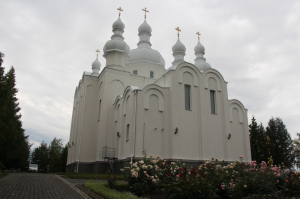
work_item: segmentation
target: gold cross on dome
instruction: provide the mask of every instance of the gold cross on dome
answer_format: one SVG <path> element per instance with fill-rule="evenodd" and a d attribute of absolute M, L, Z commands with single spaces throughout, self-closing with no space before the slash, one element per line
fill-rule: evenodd
<path fill-rule="evenodd" d="M 124 10 L 120 7 L 116 9 L 119 10 L 119 17 L 121 15 L 121 11 L 122 11 Z"/>
<path fill-rule="evenodd" d="M 98 49 L 96 50 L 97 54 L 97 58 L 98 57 L 98 53 L 100 53 L 100 50 Z"/>
<path fill-rule="evenodd" d="M 198 39 L 199 41 L 199 37 L 201 34 L 199 32 L 199 30 L 196 34 L 198 35 Z"/>
<path fill-rule="evenodd" d="M 145 19 L 146 17 L 146 13 L 149 12 L 146 8 L 145 6 L 145 9 L 141 9 L 145 12 Z"/>
<path fill-rule="evenodd" d="M 177 34 L 179 38 L 179 32 L 181 31 L 178 26 L 177 28 L 174 29 L 178 31 L 178 34 Z"/>

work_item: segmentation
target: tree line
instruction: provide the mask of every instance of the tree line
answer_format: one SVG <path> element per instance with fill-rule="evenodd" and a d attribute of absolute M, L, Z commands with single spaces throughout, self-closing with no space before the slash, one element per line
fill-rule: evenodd
<path fill-rule="evenodd" d="M 18 100 L 16 96 L 18 89 L 15 88 L 16 84 L 15 75 L 15 70 L 13 66 L 10 69 L 6 74 L 4 68 L 2 66 L 4 55 L 1 51 L 0 53 L 0 171 L 6 169 L 24 169 L 28 166 L 28 162 L 30 151 L 31 145 L 28 140 L 28 135 L 25 135 L 21 120 L 22 115 L 20 113 L 21 108 L 19 106 Z"/>
<path fill-rule="evenodd" d="M 281 118 L 271 118 L 268 123 L 268 125 L 265 129 L 262 123 L 258 124 L 254 116 L 253 115 L 251 122 L 249 125 L 250 139 L 252 160 L 256 160 L 259 163 L 263 161 L 267 162 L 270 160 L 270 156 L 273 160 L 273 165 L 279 165 L 283 164 L 287 167 L 292 167 L 294 163 L 296 166 L 299 159 L 299 139 L 300 137 L 298 133 L 298 147 L 297 144 L 297 139 L 292 140 L 290 135 L 287 130 L 286 127 Z"/>
<path fill-rule="evenodd" d="M 54 138 L 49 145 L 43 141 L 40 146 L 35 148 L 32 152 L 30 158 L 31 163 L 33 164 L 37 164 L 39 172 L 65 172 L 66 170 L 67 159 L 68 151 L 68 145 L 63 146 L 62 140 L 60 139 Z"/>
<path fill-rule="evenodd" d="M 62 140 L 54 138 L 49 146 L 43 141 L 40 146 L 34 149 L 30 155 L 30 149 L 32 145 L 29 141 L 29 136 L 24 134 L 25 130 L 22 128 L 22 124 L 19 104 L 16 95 L 18 91 L 16 87 L 15 72 L 13 65 L 6 74 L 3 65 L 2 67 L 4 55 L 0 50 L 0 170 L 11 169 L 18 169 L 25 170 L 29 167 L 29 162 L 38 164 L 40 171 L 45 172 L 51 171 L 52 172 L 60 172 L 66 170 L 67 154 L 67 146 L 63 147 Z"/>

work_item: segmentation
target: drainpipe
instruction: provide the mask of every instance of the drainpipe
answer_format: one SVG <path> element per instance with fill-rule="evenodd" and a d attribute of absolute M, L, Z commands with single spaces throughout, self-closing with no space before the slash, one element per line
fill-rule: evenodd
<path fill-rule="evenodd" d="M 81 122 L 81 133 L 80 137 L 79 150 L 79 156 L 77 166 L 77 174 L 79 170 L 79 166 L 81 151 L 81 146 L 82 134 L 83 122 L 85 110 L 85 105 L 86 95 L 87 87 L 91 85 L 92 83 L 92 79 L 91 77 L 91 81 L 90 83 L 86 85 L 85 95 L 84 97 L 83 112 Z"/>
<path fill-rule="evenodd" d="M 134 114 L 133 129 L 133 152 L 131 156 L 131 161 L 133 164 L 133 157 L 135 156 L 135 152 L 136 136 L 136 120 L 137 104 L 137 95 L 138 89 L 134 89 L 136 90 L 133 90 L 135 98 L 134 109 Z M 132 165 L 131 163 L 131 167 L 132 169 Z"/>

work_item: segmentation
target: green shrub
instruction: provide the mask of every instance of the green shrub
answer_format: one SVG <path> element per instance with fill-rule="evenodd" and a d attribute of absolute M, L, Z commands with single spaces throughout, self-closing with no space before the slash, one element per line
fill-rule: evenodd
<path fill-rule="evenodd" d="M 288 173 L 286 180 L 284 184 L 285 186 L 283 190 L 283 195 L 286 196 L 300 196 L 300 173 L 299 171 L 297 172 L 292 172 Z"/>
<path fill-rule="evenodd" d="M 157 169 L 156 162 L 152 162 L 156 160 L 151 157 L 148 160 L 144 155 L 143 160 L 135 163 L 131 163 L 133 168 L 132 167 L 131 171 L 129 167 L 125 167 L 122 171 L 124 172 L 125 177 L 124 177 L 127 182 L 128 180 L 128 184 L 131 192 L 132 192 L 138 196 L 146 195 L 152 193 L 157 188 L 156 184 L 159 180 L 156 169 Z"/>
<path fill-rule="evenodd" d="M 221 165 L 218 160 L 213 158 L 198 167 L 189 169 L 179 162 L 167 162 L 159 157 L 153 158 L 151 155 L 150 158 L 143 157 L 143 160 L 132 164 L 132 170 L 128 166 L 121 170 L 125 175 L 125 180 L 128 181 L 131 191 L 139 196 L 145 195 L 150 193 L 158 187 L 164 188 L 165 193 L 171 198 L 181 199 L 190 198 L 242 198 L 276 198 L 284 196 L 300 196 L 300 174 L 291 172 L 287 177 L 280 167 L 274 166 L 268 166 L 264 161 L 258 166 L 255 160 L 250 163 L 242 163 L 243 157 L 241 155 L 239 161 L 225 165 L 224 160 Z"/>
<path fill-rule="evenodd" d="M 101 196 L 107 199 L 136 199 L 140 198 L 136 196 L 129 192 L 118 192 L 112 189 L 108 188 L 108 184 L 103 182 L 99 182 L 89 181 L 84 184 L 84 186 L 87 188 Z"/>

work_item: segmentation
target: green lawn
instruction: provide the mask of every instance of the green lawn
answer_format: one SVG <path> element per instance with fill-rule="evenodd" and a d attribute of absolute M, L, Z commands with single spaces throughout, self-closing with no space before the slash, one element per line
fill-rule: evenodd
<path fill-rule="evenodd" d="M 107 174 L 101 174 L 85 173 L 52 173 L 54 174 L 61 175 L 67 178 L 76 179 L 86 179 L 103 180 L 107 180 L 108 176 Z M 124 180 L 124 179 L 123 175 L 116 175 L 116 180 Z"/>
<path fill-rule="evenodd" d="M 88 189 L 89 189 L 94 192 L 103 197 L 107 199 L 138 199 L 140 198 L 136 196 L 129 192 L 118 192 L 109 188 L 108 189 L 108 184 L 103 182 L 88 181 L 83 185 Z M 117 183 L 116 187 L 117 186 L 128 186 L 127 182 L 122 182 L 124 183 Z"/>

